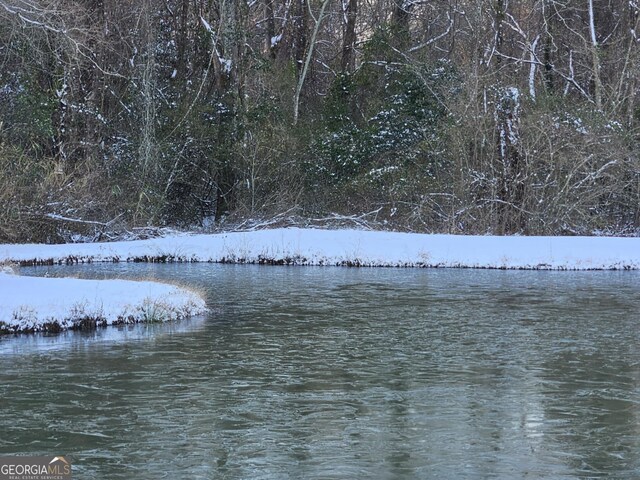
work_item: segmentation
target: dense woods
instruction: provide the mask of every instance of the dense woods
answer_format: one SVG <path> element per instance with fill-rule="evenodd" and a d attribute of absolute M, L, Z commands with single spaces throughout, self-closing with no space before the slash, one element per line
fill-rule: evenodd
<path fill-rule="evenodd" d="M 640 2 L 623 0 L 77 0 L 0 0 L 0 241 L 71 241 L 107 238 L 109 233 L 148 225 L 214 229 L 244 222 L 345 220 L 388 228 L 430 232 L 518 234 L 637 234 L 640 230 L 639 88 Z"/>

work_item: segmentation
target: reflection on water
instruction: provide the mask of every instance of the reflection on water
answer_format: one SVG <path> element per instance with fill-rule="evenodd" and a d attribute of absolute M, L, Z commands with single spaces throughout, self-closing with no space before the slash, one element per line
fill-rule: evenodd
<path fill-rule="evenodd" d="M 78 478 L 252 478 L 408 478 L 637 478 L 640 473 L 640 312 L 640 275 L 632 272 L 528 272 L 271 267 L 206 265 L 97 265 L 28 270 L 33 274 L 166 279 L 205 289 L 212 312 L 209 316 L 168 325 L 142 325 L 52 336 L 23 336 L 0 339 L 0 454 L 70 454 Z"/>

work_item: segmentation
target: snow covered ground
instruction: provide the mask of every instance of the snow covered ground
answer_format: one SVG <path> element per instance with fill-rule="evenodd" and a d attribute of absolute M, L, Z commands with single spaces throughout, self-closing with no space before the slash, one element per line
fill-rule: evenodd
<path fill-rule="evenodd" d="M 103 326 L 120 323 L 173 320 L 206 312 L 205 301 L 195 293 L 176 286 L 147 281 L 142 282 L 119 280 L 85 280 L 69 278 L 53 278 L 29 277 L 0 272 L 0 332 L 20 332 L 57 331 L 70 328 Z"/>
<path fill-rule="evenodd" d="M 583 270 L 594 269 L 640 269 L 640 238 L 592 237 L 456 236 L 355 230 L 332 230 L 285 228 L 280 229 L 205 235 L 175 235 L 139 241 L 86 244 L 42 245 L 0 245 L 0 260 L 26 264 L 80 262 L 145 261 L 181 261 L 296 264 L 303 265 L 409 266 L 482 268 Z"/>
<path fill-rule="evenodd" d="M 53 263 L 135 261 L 182 261 L 357 266 L 387 266 L 581 270 L 596 269 L 640 269 L 640 238 L 588 237 L 512 237 L 439 235 L 353 230 L 330 230 L 288 228 L 268 230 L 205 235 L 175 235 L 139 241 L 85 244 L 45 245 L 0 245 L 0 262 L 19 263 L 27 265 Z M 167 320 L 197 314 L 206 310 L 204 302 L 197 294 L 174 286 L 150 282 L 36 278 L 0 273 L 0 323 L 0 330 L 23 331 L 55 330 L 74 327 L 81 320 L 97 321 L 98 326 L 127 321 Z"/>

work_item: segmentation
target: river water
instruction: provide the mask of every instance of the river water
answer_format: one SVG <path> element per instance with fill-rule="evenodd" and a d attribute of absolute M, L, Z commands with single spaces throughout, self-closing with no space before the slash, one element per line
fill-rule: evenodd
<path fill-rule="evenodd" d="M 640 274 L 632 272 L 549 272 L 281 267 L 214 265 L 112 265 L 23 269 L 23 274 L 163 279 L 199 288 L 206 294 L 211 314 L 167 325 L 141 325 L 48 336 L 30 335 L 0 338 L 0 456 L 21 454 L 70 455 L 75 478 L 122 479 L 400 479 L 639 478 L 640 470 Z"/>

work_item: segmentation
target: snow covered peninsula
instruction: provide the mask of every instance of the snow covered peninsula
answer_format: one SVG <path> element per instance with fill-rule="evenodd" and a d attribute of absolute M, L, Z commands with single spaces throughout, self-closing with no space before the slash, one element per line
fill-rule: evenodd
<path fill-rule="evenodd" d="M 174 320 L 206 312 L 205 301 L 196 293 L 180 287 L 148 281 L 143 282 L 119 280 L 86 280 L 70 278 L 48 278 L 20 276 L 1 271 L 0 276 L 0 333 L 37 332 L 42 331 L 55 332 L 67 329 L 80 329 L 117 324 Z"/>

